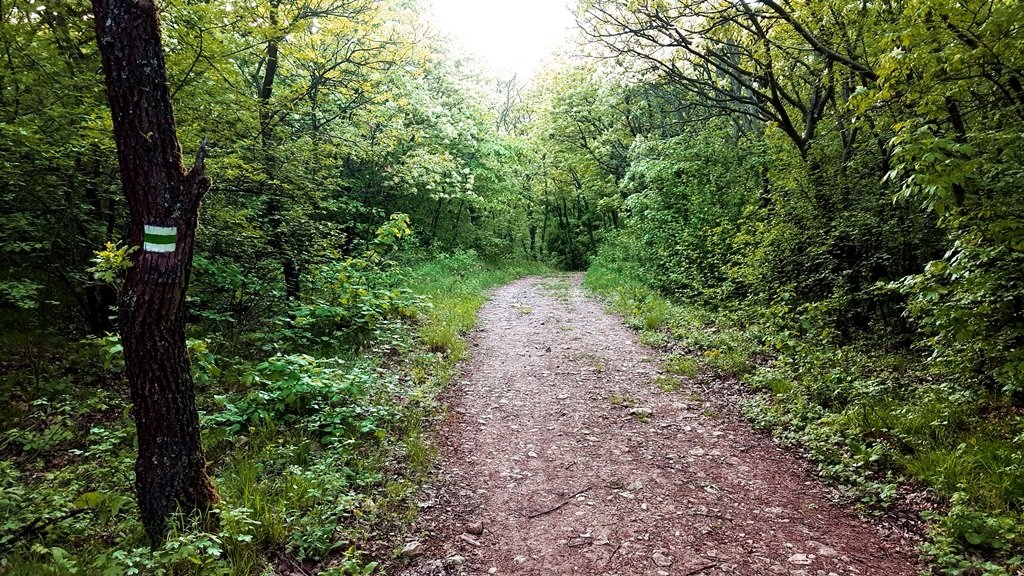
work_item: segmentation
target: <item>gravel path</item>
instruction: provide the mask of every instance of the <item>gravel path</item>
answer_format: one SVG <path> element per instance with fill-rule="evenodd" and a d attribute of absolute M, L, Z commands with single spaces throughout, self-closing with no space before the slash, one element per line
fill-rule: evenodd
<path fill-rule="evenodd" d="M 895 576 L 916 574 L 919 568 L 911 540 L 900 533 L 873 526 L 848 509 L 833 504 L 834 494 L 809 473 L 807 465 L 774 445 L 767 437 L 752 430 L 734 408 L 705 396 L 704 388 L 684 382 L 678 390 L 665 392 L 651 381 L 659 372 L 656 352 L 638 343 L 632 332 L 579 289 L 579 277 L 523 279 L 498 290 L 480 315 L 480 325 L 471 338 L 471 358 L 452 397 L 453 416 L 441 431 L 437 484 L 426 490 L 413 536 L 423 544 L 413 560 L 395 571 L 409 576 L 499 574 L 574 575 L 850 575 Z"/>

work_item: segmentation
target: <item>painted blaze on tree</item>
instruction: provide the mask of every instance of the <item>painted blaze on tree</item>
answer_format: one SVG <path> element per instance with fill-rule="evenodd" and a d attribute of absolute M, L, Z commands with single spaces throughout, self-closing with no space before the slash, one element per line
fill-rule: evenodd
<path fill-rule="evenodd" d="M 136 464 L 136 495 L 146 533 L 155 545 L 166 536 L 168 518 L 178 510 L 207 517 L 219 498 L 207 474 L 185 336 L 185 297 L 190 276 L 199 203 L 211 184 L 204 170 L 205 145 L 201 148 L 191 169 L 185 169 L 173 119 L 162 50 L 157 5 L 151 0 L 92 0 L 117 148 L 123 189 L 129 208 L 129 242 L 144 249 L 134 252 L 119 302 L 119 319 L 139 448 Z"/>

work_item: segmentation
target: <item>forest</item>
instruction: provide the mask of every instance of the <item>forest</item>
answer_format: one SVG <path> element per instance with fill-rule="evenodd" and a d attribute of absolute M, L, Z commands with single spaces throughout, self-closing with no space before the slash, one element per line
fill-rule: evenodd
<path fill-rule="evenodd" d="M 754 427 L 811 461 L 819 474 L 868 517 L 891 518 L 912 509 L 927 574 L 1011 576 L 1024 569 L 1024 13 L 1017 0 L 577 0 L 574 44 L 532 79 L 497 77 L 451 47 L 426 23 L 421 0 L 0 0 L 0 575 L 399 574 L 402 545 L 437 456 L 433 438 L 471 346 L 465 338 L 490 290 L 522 276 L 585 272 L 584 286 L 633 327 L 644 344 L 669 353 L 672 374 L 743 384 L 742 411 Z"/>

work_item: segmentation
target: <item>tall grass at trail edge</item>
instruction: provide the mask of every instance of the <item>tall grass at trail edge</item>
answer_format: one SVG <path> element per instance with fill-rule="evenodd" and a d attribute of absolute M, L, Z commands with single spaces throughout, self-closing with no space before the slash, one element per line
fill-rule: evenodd
<path fill-rule="evenodd" d="M 464 335 L 473 325 L 488 290 L 525 275 L 550 272 L 539 263 L 485 263 L 472 251 L 463 251 L 377 272 L 355 261 L 324 277 L 323 297 L 305 304 L 302 313 L 270 321 L 269 328 L 235 342 L 219 339 L 217 332 L 195 325 L 189 335 L 209 468 L 220 494 L 219 530 L 211 533 L 181 518 L 164 545 L 152 551 L 145 541 L 133 499 L 134 432 L 116 337 L 88 344 L 65 342 L 64 361 L 50 367 L 5 375 L 0 382 L 0 401 L 12 407 L 9 429 L 0 436 L 0 574 L 7 576 L 138 575 L 167 576 L 241 576 L 277 574 L 276 566 L 290 565 L 306 573 L 333 576 L 378 574 L 395 556 L 418 510 L 414 498 L 427 478 L 435 455 L 428 428 L 441 412 L 436 397 L 449 384 L 466 352 Z"/>
<path fill-rule="evenodd" d="M 682 378 L 699 378 L 712 389 L 717 377 L 736 377 L 755 392 L 742 408 L 755 427 L 769 430 L 782 444 L 798 448 L 817 464 L 821 477 L 839 487 L 867 511 L 884 515 L 903 491 L 924 489 L 934 503 L 923 514 L 929 529 L 921 551 L 930 562 L 929 573 L 956 576 L 1013 576 L 1024 570 L 1024 408 L 976 383 L 967 382 L 930 365 L 910 350 L 855 343 L 841 346 L 815 339 L 792 329 L 778 310 L 755 303 L 713 303 L 711 307 L 674 302 L 645 284 L 642 271 L 630 263 L 602 254 L 591 264 L 583 286 L 604 298 L 649 345 L 660 347 L 672 343 L 673 353 L 663 362 L 665 371 Z M 662 384 L 666 392 L 676 388 Z"/>
<path fill-rule="evenodd" d="M 480 260 L 473 252 L 460 251 L 440 257 L 413 267 L 408 276 L 408 287 L 416 294 L 426 299 L 430 305 L 424 313 L 419 330 L 420 336 L 428 349 L 434 351 L 448 351 L 457 362 L 465 353 L 465 343 L 461 336 L 475 325 L 477 312 L 487 298 L 486 291 L 525 276 L 550 274 L 553 270 L 545 264 L 533 261 L 490 263 Z"/>

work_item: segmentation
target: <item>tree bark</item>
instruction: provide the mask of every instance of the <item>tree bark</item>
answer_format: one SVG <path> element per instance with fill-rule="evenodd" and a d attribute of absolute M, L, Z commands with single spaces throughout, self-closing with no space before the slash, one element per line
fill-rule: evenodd
<path fill-rule="evenodd" d="M 210 521 L 209 513 L 219 498 L 207 473 L 185 336 L 185 297 L 189 281 L 199 204 L 210 185 L 204 169 L 205 143 L 200 149 L 191 171 L 184 167 L 173 118 L 162 51 L 158 11 L 154 0 L 92 0 L 98 41 L 105 75 L 123 187 L 129 209 L 129 244 L 143 248 L 135 252 L 119 300 L 119 321 L 139 445 L 135 486 L 143 525 L 154 546 L 165 539 L 170 517 L 179 509 L 187 515 L 199 514 Z"/>
<path fill-rule="evenodd" d="M 284 225 L 284 193 L 278 181 L 278 160 L 277 155 L 279 143 L 274 131 L 276 119 L 271 100 L 280 63 L 280 47 L 278 33 L 280 0 L 271 0 L 269 4 L 269 22 L 274 36 L 266 42 L 266 65 L 257 95 L 259 103 L 260 138 L 265 185 L 264 192 L 266 198 L 265 219 L 270 227 L 270 245 L 278 256 L 284 283 L 286 298 L 292 303 L 300 298 L 302 268 L 295 255 L 294 246 Z"/>

